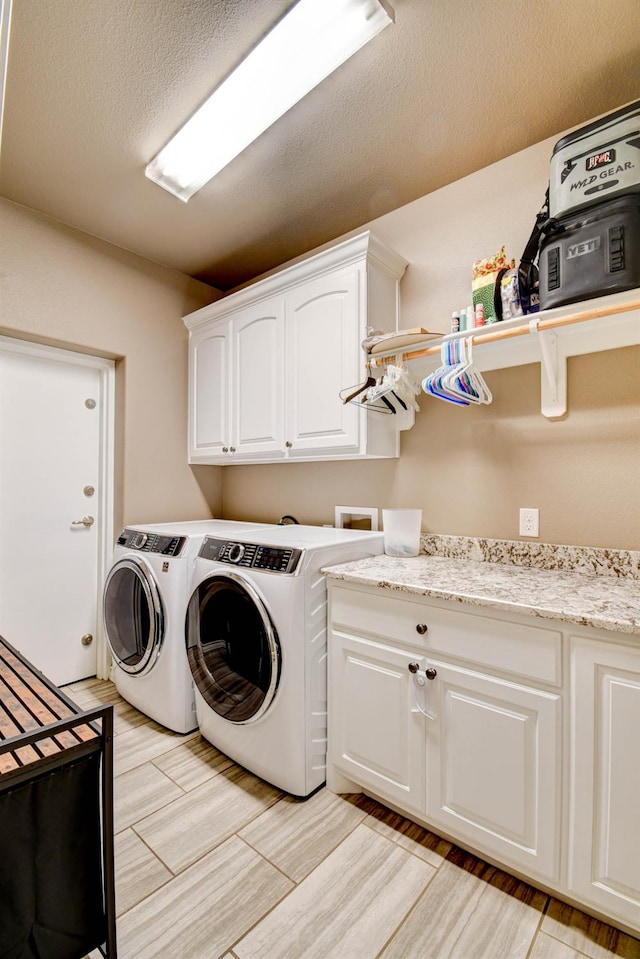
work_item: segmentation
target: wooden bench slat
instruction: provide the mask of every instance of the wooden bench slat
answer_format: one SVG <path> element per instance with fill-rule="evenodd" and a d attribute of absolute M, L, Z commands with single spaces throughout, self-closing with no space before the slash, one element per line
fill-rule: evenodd
<path fill-rule="evenodd" d="M 82 712 L 73 707 L 33 669 L 29 668 L 0 638 L 0 741 L 35 732 L 61 720 L 69 719 Z M 12 772 L 21 767 L 35 763 L 42 757 L 49 757 L 70 748 L 99 737 L 99 733 L 86 723 L 80 723 L 71 729 L 61 731 L 49 737 L 38 740 L 36 744 L 16 747 L 9 752 L 0 755 L 0 773 Z"/>

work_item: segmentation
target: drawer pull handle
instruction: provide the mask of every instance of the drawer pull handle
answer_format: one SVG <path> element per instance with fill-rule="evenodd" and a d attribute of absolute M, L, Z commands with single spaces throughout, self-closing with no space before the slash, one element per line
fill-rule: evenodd
<path fill-rule="evenodd" d="M 416 631 L 421 635 L 423 635 L 428 631 L 428 627 L 427 624 L 422 623 L 418 623 L 416 627 Z"/>
<path fill-rule="evenodd" d="M 414 674 L 418 673 L 419 669 L 419 664 L 415 662 L 411 662 L 408 666 L 409 671 L 413 674 Z"/>
<path fill-rule="evenodd" d="M 430 668 L 425 669 L 425 674 L 427 679 L 429 680 L 433 680 L 436 678 L 437 674 L 437 670 L 432 667 L 428 667 Z"/>

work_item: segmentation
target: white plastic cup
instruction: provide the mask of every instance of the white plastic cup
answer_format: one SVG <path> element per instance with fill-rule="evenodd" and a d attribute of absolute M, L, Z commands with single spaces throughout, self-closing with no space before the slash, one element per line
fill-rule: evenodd
<path fill-rule="evenodd" d="M 419 555 L 422 514 L 422 509 L 383 509 L 384 551 L 386 555 L 398 557 L 410 557 Z"/>

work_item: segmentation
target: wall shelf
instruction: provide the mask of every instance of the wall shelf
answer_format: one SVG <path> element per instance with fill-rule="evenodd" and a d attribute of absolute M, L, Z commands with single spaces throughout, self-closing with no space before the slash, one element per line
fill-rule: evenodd
<path fill-rule="evenodd" d="M 369 365 L 373 372 L 396 357 L 410 363 L 411 372 L 421 379 L 440 366 L 441 345 L 449 340 L 472 337 L 474 347 L 473 364 L 482 372 L 540 362 L 541 370 L 541 413 L 550 419 L 565 415 L 567 408 L 567 357 L 640 344 L 640 290 L 636 289 L 553 309 L 479 328 L 446 335 L 423 346 L 417 345 L 400 353 L 379 354 L 369 359 Z"/>

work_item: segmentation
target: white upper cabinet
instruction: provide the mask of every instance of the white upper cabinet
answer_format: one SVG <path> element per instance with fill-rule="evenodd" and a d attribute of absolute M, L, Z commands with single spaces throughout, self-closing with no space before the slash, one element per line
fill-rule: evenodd
<path fill-rule="evenodd" d="M 215 459 L 226 460 L 238 455 L 253 459 L 267 455 L 283 456 L 284 367 L 284 313 L 282 299 L 275 298 L 249 307 L 236 317 L 200 327 L 190 337 L 189 383 L 190 387 L 190 461 L 195 462 L 209 462 Z"/>
<path fill-rule="evenodd" d="M 232 360 L 229 453 L 237 457 L 271 455 L 282 456 L 284 437 L 283 409 L 285 405 L 284 358 L 284 315 L 282 299 L 276 298 L 246 309 L 232 320 Z"/>
<path fill-rule="evenodd" d="M 407 263 L 367 232 L 262 280 L 184 318 L 189 332 L 189 462 L 222 464 L 397 456 L 399 424 L 394 417 L 341 402 L 339 392 L 363 381 L 365 366 L 361 343 L 370 327 L 389 333 L 398 326 L 399 282 Z"/>
<path fill-rule="evenodd" d="M 352 404 L 342 404 L 339 399 L 339 390 L 354 382 L 354 372 L 362 367 L 359 334 L 359 271 L 355 268 L 314 279 L 291 291 L 287 298 L 286 353 L 287 384 L 286 437 L 291 457 L 296 458 L 323 449 L 359 449 L 359 409 Z"/>
<path fill-rule="evenodd" d="M 190 404 L 190 418 L 189 431 L 190 457 L 193 462 L 204 462 L 207 458 L 222 455 L 222 449 L 230 443 L 229 418 L 229 385 L 230 371 L 229 358 L 231 343 L 229 321 L 216 326 L 204 327 L 196 332 L 190 339 L 189 370 L 190 398 L 197 398 L 197 402 Z"/>

